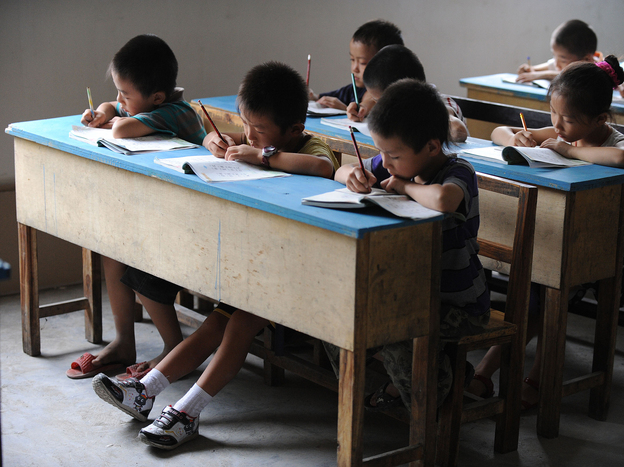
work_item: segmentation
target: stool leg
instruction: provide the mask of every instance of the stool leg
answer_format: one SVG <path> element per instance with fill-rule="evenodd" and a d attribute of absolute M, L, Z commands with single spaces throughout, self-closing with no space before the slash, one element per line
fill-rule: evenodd
<path fill-rule="evenodd" d="M 365 347 L 361 347 L 353 352 L 343 349 L 340 352 L 339 404 L 338 409 L 338 466 L 342 467 L 362 465 L 363 446 L 362 439 L 364 416 L 364 389 L 366 352 Z"/>
<path fill-rule="evenodd" d="M 102 284 L 101 261 L 100 255 L 84 248 L 82 250 L 83 276 L 83 287 L 84 295 L 87 299 L 89 303 L 88 309 L 85 309 L 85 336 L 88 341 L 94 343 L 100 343 L 102 340 Z"/>
<path fill-rule="evenodd" d="M 263 335 L 264 347 L 269 350 L 274 351 L 274 354 L 279 356 L 283 354 L 283 326 L 277 325 L 278 328 L 274 331 L 271 331 L 268 326 L 264 328 Z M 272 386 L 277 386 L 283 384 L 285 377 L 285 370 L 271 363 L 269 358 L 267 357 L 263 361 L 264 369 L 264 374 L 265 384 Z M 280 341 L 279 344 L 275 341 Z"/>
<path fill-rule="evenodd" d="M 22 322 L 22 329 L 23 351 L 29 355 L 34 356 L 40 355 L 40 334 L 39 311 L 38 276 L 37 249 L 37 234 L 36 230 L 18 222 L 18 236 L 20 283 L 20 291 Z"/>

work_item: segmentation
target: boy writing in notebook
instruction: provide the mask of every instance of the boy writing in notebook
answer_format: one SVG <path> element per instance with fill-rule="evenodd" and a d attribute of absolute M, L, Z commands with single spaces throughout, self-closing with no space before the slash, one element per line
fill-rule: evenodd
<path fill-rule="evenodd" d="M 418 57 L 409 49 L 402 45 L 388 45 L 380 50 L 369 62 L 363 75 L 363 79 L 370 99 L 368 106 L 358 106 L 352 102 L 347 108 L 348 119 L 355 121 L 363 121 L 387 88 L 396 81 L 405 78 L 410 78 L 426 82 L 424 69 Z M 451 142 L 462 142 L 466 140 L 468 132 L 461 110 L 451 97 L 442 96 L 449 115 L 449 137 Z"/>
<path fill-rule="evenodd" d="M 452 377 L 449 358 L 443 351 L 444 338 L 455 338 L 474 333 L 484 327 L 489 319 L 489 293 L 483 268 L 478 258 L 477 236 L 479 225 L 478 187 L 474 168 L 466 161 L 444 151 L 444 147 L 448 140 L 448 113 L 441 97 L 431 85 L 414 79 L 403 79 L 390 86 L 381 97 L 369 116 L 369 129 L 380 154 L 364 161 L 364 173 L 358 164 L 341 166 L 334 178 L 353 192 L 367 193 L 375 186 L 388 192 L 406 195 L 426 207 L 450 214 L 443 221 L 442 232 L 440 333 L 441 339 L 439 364 L 438 404 L 442 403 L 450 388 Z M 403 404 L 409 408 L 411 393 L 412 341 L 382 346 L 380 353 L 390 380 L 365 399 L 365 406 L 370 410 L 380 410 Z M 338 353 L 333 345 L 325 344 L 332 362 L 337 363 Z"/>
<path fill-rule="evenodd" d="M 350 40 L 349 47 L 351 70 L 354 76 L 356 90 L 355 91 L 352 83 L 334 91 L 327 92 L 317 95 L 310 89 L 310 99 L 316 101 L 320 104 L 327 107 L 345 110 L 350 103 L 355 101 L 356 92 L 359 101 L 362 106 L 367 106 L 370 102 L 370 98 L 367 94 L 363 81 L 363 74 L 368 63 L 379 50 L 388 45 L 395 44 L 404 45 L 400 29 L 392 23 L 382 20 L 374 20 L 366 23 L 358 28 Z"/>
<path fill-rule="evenodd" d="M 115 55 L 109 67 L 109 72 L 117 89 L 117 100 L 100 104 L 92 115 L 90 108 L 84 111 L 81 122 L 91 127 L 112 128 L 114 138 L 137 137 L 157 132 L 172 134 L 196 144 L 202 144 L 206 135 L 201 119 L 182 96 L 183 89 L 176 87 L 178 65 L 174 53 L 163 40 L 153 35 L 139 35 L 130 40 Z M 68 376 L 81 377 L 92 376 L 113 364 L 129 365 L 135 362 L 136 356 L 134 333 L 134 290 L 127 284 L 134 284 L 140 279 L 146 290 L 157 292 L 144 294 L 142 287 L 135 287 L 141 301 L 146 308 L 164 341 L 164 348 L 161 354 L 149 361 L 133 366 L 132 371 L 145 372 L 155 365 L 183 339 L 173 304 L 178 287 L 163 280 L 129 267 L 111 258 L 103 257 L 102 259 L 116 332 L 115 339 L 102 350 L 97 357 L 90 356 L 76 362 L 83 367 L 68 371 Z"/>
<path fill-rule="evenodd" d="M 93 387 L 98 396 L 138 420 L 145 421 L 154 403 L 154 398 L 170 384 L 198 367 L 216 350 L 215 354 L 196 383 L 180 401 L 164 408 L 160 416 L 151 424 L 140 431 L 139 438 L 146 444 L 163 449 L 173 449 L 198 435 L 199 413 L 239 371 L 244 362 L 253 339 L 259 331 L 270 322 L 265 319 L 221 303 L 206 319 L 198 329 L 171 352 L 153 370 L 140 380 L 132 378 L 119 382 L 100 374 L 93 379 Z M 235 159 L 294 173 L 331 177 L 338 164 L 330 148 L 317 138 L 304 133 L 308 99 L 306 86 L 302 77 L 290 67 L 276 62 L 270 62 L 255 67 L 246 75 L 240 87 L 237 101 L 244 127 L 243 134 L 223 134 L 224 142 L 215 131 L 207 136 L 205 144 L 213 154 L 230 160 Z"/>
<path fill-rule="evenodd" d="M 553 80 L 568 64 L 578 61 L 592 62 L 601 55 L 597 50 L 597 38 L 595 32 L 587 23 L 577 19 L 564 22 L 557 27 L 552 34 L 550 44 L 553 57 L 546 62 L 533 66 L 528 63 L 521 65 L 518 70 L 517 82 L 530 82 L 539 79 Z"/>

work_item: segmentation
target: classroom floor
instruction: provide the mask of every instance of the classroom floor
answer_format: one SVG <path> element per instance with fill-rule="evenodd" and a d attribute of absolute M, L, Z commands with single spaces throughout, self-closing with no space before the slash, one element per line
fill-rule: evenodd
<path fill-rule="evenodd" d="M 84 338 L 84 320 L 81 312 L 47 318 L 41 322 L 42 357 L 30 357 L 22 352 L 19 296 L 0 297 L 0 354 L 2 466 L 98 466 L 102 465 L 151 466 L 154 462 L 172 460 L 182 465 L 241 466 L 330 466 L 336 463 L 337 394 L 288 373 L 283 387 L 268 387 L 263 382 L 261 360 L 249 355 L 242 370 L 202 413 L 199 438 L 171 452 L 150 448 L 139 441 L 136 434 L 143 425 L 100 400 L 91 389 L 91 380 L 70 380 L 64 375 L 71 361 L 84 352 L 96 353 L 101 346 L 88 343 Z M 598 422 L 586 416 L 588 393 L 579 394 L 563 400 L 560 435 L 557 439 L 543 439 L 535 435 L 536 411 L 522 416 L 519 451 L 502 455 L 493 453 L 494 422 L 486 420 L 462 426 L 459 466 L 497 467 L 502 466 L 620 466 L 624 461 L 624 335 L 619 332 L 610 412 L 606 422 Z M 365 424 L 365 454 L 370 455 L 402 446 L 407 442 L 408 427 L 383 415 L 367 413 Z M 591 319 L 569 314 L 566 378 L 590 366 L 594 323 Z M 136 324 L 138 357 L 144 359 L 160 352 L 160 339 L 149 319 Z M 200 374 L 197 370 L 187 378 L 173 384 L 158 397 L 150 421 L 166 404 L 172 404 L 190 388 Z M 78 296 L 80 288 L 71 287 L 42 292 L 40 302 L 44 304 Z M 112 338 L 113 330 L 109 304 L 104 290 L 104 339 Z M 527 348 L 528 365 L 534 355 L 535 347 L 534 343 Z M 193 330 L 184 328 L 185 335 Z"/>

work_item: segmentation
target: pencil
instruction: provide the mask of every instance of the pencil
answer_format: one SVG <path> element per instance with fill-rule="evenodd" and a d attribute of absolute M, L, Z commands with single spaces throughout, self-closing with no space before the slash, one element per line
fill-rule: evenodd
<path fill-rule="evenodd" d="M 521 119 L 524 131 L 528 131 L 525 120 L 523 113 L 521 111 L 520 115 L 520 119 Z"/>
<path fill-rule="evenodd" d="M 531 56 L 527 56 L 527 63 L 530 69 L 531 66 L 530 57 Z"/>
<path fill-rule="evenodd" d="M 366 178 L 366 174 L 365 170 L 361 156 L 354 134 L 353 129 L 353 127 L 349 125 L 349 129 L 353 143 L 356 153 L 360 166 L 361 170 Z"/>
<path fill-rule="evenodd" d="M 311 57 L 309 53 L 308 58 L 307 69 L 306 82 L 306 86 L 309 86 L 310 72 L 311 61 Z"/>
<path fill-rule="evenodd" d="M 198 102 L 213 128 L 220 138 L 224 143 L 228 144 L 225 140 L 208 113 L 203 105 L 199 99 Z"/>
<path fill-rule="evenodd" d="M 93 104 L 90 88 L 91 87 L 87 87 L 87 93 L 90 111 L 91 111 L 92 119 L 94 119 L 95 118 Z"/>
<path fill-rule="evenodd" d="M 355 97 L 355 101 L 357 108 L 358 112 L 359 110 L 359 102 L 356 85 L 355 82 L 355 78 L 353 73 L 351 73 L 351 77 L 354 93 Z"/>

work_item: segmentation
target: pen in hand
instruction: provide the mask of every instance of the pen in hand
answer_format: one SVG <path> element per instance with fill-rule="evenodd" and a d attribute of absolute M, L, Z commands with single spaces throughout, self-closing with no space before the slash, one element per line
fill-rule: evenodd
<path fill-rule="evenodd" d="M 229 145 L 223 137 L 221 133 L 220 133 L 218 129 L 200 100 L 198 100 L 198 102 L 213 128 L 218 135 L 221 140 L 229 146 Z"/>
<path fill-rule="evenodd" d="M 91 111 L 92 119 L 95 119 L 93 104 L 90 88 L 91 87 L 87 87 L 86 90 L 87 90 L 87 94 L 90 111 Z"/>
<path fill-rule="evenodd" d="M 520 117 L 523 127 L 524 131 L 528 131 L 526 123 L 524 116 L 522 112 L 519 113 Z"/>
<path fill-rule="evenodd" d="M 368 180 L 366 174 L 366 173 L 358 146 L 355 137 L 353 129 L 353 127 L 349 125 L 349 129 L 353 143 L 360 167 L 365 178 L 367 182 L 367 188 L 368 186 Z"/>
<path fill-rule="evenodd" d="M 351 78 L 354 92 L 356 107 L 356 109 L 359 113 L 359 100 L 357 92 L 357 90 L 355 82 L 355 78 L 353 73 L 351 73 Z"/>

